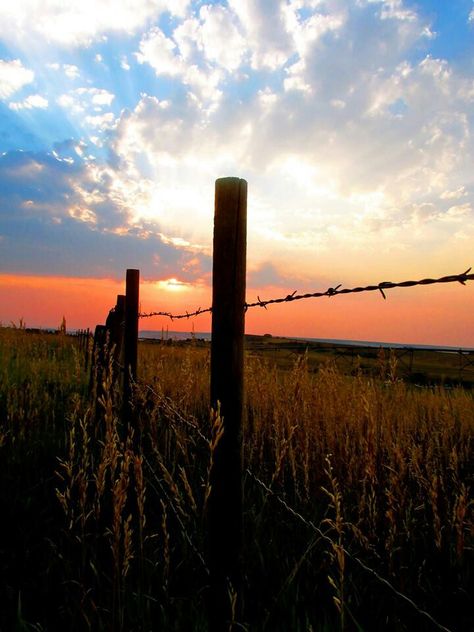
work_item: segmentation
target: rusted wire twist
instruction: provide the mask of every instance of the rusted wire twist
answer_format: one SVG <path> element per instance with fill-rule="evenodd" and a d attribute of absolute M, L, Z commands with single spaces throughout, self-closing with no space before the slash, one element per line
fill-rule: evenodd
<path fill-rule="evenodd" d="M 375 291 L 379 291 L 384 299 L 387 299 L 384 290 L 400 287 L 410 287 L 422 285 L 430 285 L 434 284 L 458 282 L 464 285 L 468 281 L 474 280 L 474 273 L 470 273 L 471 267 L 464 272 L 456 275 L 449 275 L 437 279 L 427 278 L 415 281 L 408 281 L 396 282 L 384 281 L 374 285 L 369 285 L 364 287 L 344 288 L 341 289 L 341 284 L 323 291 L 311 293 L 297 294 L 296 289 L 294 292 L 283 297 L 273 299 L 263 300 L 258 296 L 256 302 L 243 304 L 245 311 L 254 307 L 261 307 L 266 309 L 268 305 L 295 301 L 299 300 L 312 298 L 331 297 L 339 295 Z M 157 311 L 139 314 L 139 318 L 147 318 L 155 316 L 161 316 L 170 318 L 171 320 L 195 317 L 201 314 L 212 312 L 212 306 L 205 309 L 199 308 L 191 313 L 187 311 L 183 314 L 174 314 L 164 311 Z"/>

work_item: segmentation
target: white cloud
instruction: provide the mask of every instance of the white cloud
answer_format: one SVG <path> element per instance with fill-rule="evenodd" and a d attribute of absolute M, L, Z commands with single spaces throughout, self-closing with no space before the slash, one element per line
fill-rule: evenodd
<path fill-rule="evenodd" d="M 72 79 L 78 78 L 80 74 L 79 69 L 76 65 L 68 64 L 63 64 L 63 68 L 66 75 L 68 77 Z"/>
<path fill-rule="evenodd" d="M 93 92 L 89 91 L 89 94 L 92 94 L 92 103 L 96 105 L 105 105 L 110 106 L 112 102 L 115 97 L 115 95 L 111 93 L 106 90 L 100 89 L 95 89 Z"/>
<path fill-rule="evenodd" d="M 22 0 L 18 2 L 0 2 L 0 37 L 7 41 L 15 40 L 21 42 L 33 37 L 66 46 L 85 45 L 109 32 L 133 33 L 149 21 L 156 18 L 166 10 L 175 16 L 183 16 L 189 4 L 189 0 L 131 0 L 83 0 L 79 2 L 58 2 L 58 0 Z"/>
<path fill-rule="evenodd" d="M 453 191 L 450 190 L 442 192 L 440 195 L 440 199 L 446 200 L 459 199 L 468 195 L 468 193 L 465 188 L 464 186 L 460 186 L 459 188 Z"/>
<path fill-rule="evenodd" d="M 308 50 L 315 42 L 326 34 L 331 33 L 337 33 L 341 28 L 347 18 L 347 12 L 337 7 L 334 11 L 326 12 L 328 13 L 315 11 L 305 18 L 301 17 L 301 9 L 308 8 L 307 3 L 301 0 L 290 2 L 290 3 L 282 8 L 287 32 L 290 34 L 294 42 L 295 48 L 301 58 L 303 58 Z M 313 9 L 318 7 L 318 3 L 308 3 Z"/>
<path fill-rule="evenodd" d="M 403 0 L 385 0 L 382 5 L 381 11 L 380 13 L 381 19 L 396 19 L 401 21 L 416 22 L 417 20 L 417 16 L 416 12 L 412 10 L 405 7 Z"/>
<path fill-rule="evenodd" d="M 80 87 L 63 94 L 57 98 L 57 103 L 62 107 L 77 115 L 83 115 L 84 112 L 91 110 L 95 112 L 101 112 L 104 107 L 109 107 L 113 102 L 115 95 L 107 90 L 93 87 L 89 88 L 84 87 Z"/>
<path fill-rule="evenodd" d="M 157 27 L 151 30 L 141 41 L 139 47 L 140 52 L 136 54 L 138 62 L 142 64 L 147 63 L 152 66 L 157 75 L 166 75 L 175 76 L 183 73 L 183 62 L 178 52 L 178 48 L 175 42 L 165 36 L 165 34 Z"/>
<path fill-rule="evenodd" d="M 74 97 L 69 94 L 62 94 L 64 95 L 60 95 L 57 99 L 57 102 L 60 106 L 64 108 L 69 109 L 77 108 L 76 102 L 74 98 Z M 83 111 L 82 107 L 79 111 Z"/>
<path fill-rule="evenodd" d="M 236 14 L 244 30 L 246 42 L 251 53 L 251 64 L 254 69 L 266 68 L 275 70 L 286 63 L 293 52 L 293 41 L 286 28 L 284 11 L 285 3 L 281 0 L 275 0 L 271 3 L 264 0 L 229 0 L 228 5 Z"/>
<path fill-rule="evenodd" d="M 70 79 L 75 79 L 80 76 L 80 72 L 78 66 L 71 64 L 61 64 L 57 62 L 53 63 L 49 63 L 45 65 L 50 69 L 56 71 L 62 70 L 66 76 Z"/>
<path fill-rule="evenodd" d="M 470 203 L 466 203 L 461 205 L 456 205 L 449 207 L 445 214 L 440 218 L 446 221 L 464 221 L 468 215 L 469 216 L 473 214 L 473 208 Z"/>
<path fill-rule="evenodd" d="M 204 107 L 204 101 L 209 105 L 218 102 L 222 94 L 218 87 L 223 77 L 222 69 L 205 64 L 200 65 L 184 59 L 176 42 L 166 36 L 157 26 L 151 30 L 141 41 L 139 47 L 140 52 L 136 53 L 137 61 L 142 64 L 147 62 L 155 71 L 158 76 L 165 75 L 181 79 L 184 85 L 189 86 L 191 92 L 190 96 L 198 102 L 200 107 Z"/>
<path fill-rule="evenodd" d="M 26 85 L 33 82 L 34 78 L 34 73 L 32 70 L 25 68 L 20 60 L 17 59 L 12 61 L 0 60 L 0 99 L 6 99 Z"/>
<path fill-rule="evenodd" d="M 86 116 L 84 120 L 86 124 L 90 126 L 95 128 L 99 128 L 103 130 L 109 129 L 113 127 L 115 123 L 115 119 L 114 114 L 109 112 L 99 115 L 90 116 Z"/>
<path fill-rule="evenodd" d="M 9 108 L 13 110 L 31 109 L 35 108 L 44 109 L 48 107 L 48 100 L 41 96 L 42 95 L 31 95 L 21 102 L 13 102 L 9 103 Z"/>
<path fill-rule="evenodd" d="M 131 68 L 131 67 L 126 56 L 125 55 L 120 58 L 120 65 L 123 70 L 129 71 Z"/>
<path fill-rule="evenodd" d="M 201 8 L 199 16 L 201 21 L 200 31 L 201 35 L 202 47 L 205 57 L 210 61 L 216 63 L 228 71 L 234 70 L 240 66 L 243 57 L 247 48 L 246 42 L 239 30 L 236 18 L 230 10 L 222 6 L 206 5 Z"/>
<path fill-rule="evenodd" d="M 285 91 L 298 90 L 302 92 L 311 93 L 312 89 L 310 84 L 305 82 L 304 78 L 305 64 L 304 60 L 301 59 L 285 70 L 287 75 L 283 83 Z"/>

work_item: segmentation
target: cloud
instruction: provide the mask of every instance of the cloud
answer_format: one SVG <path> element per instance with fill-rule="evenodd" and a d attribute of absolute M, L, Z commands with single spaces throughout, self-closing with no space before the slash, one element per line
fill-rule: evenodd
<path fill-rule="evenodd" d="M 110 106 L 115 97 L 115 95 L 106 90 L 100 89 L 93 89 L 88 91 L 90 95 L 91 93 L 92 99 L 92 104 L 100 106 L 105 105 Z"/>
<path fill-rule="evenodd" d="M 67 276 L 99 276 L 122 277 L 124 268 L 139 267 L 145 278 L 179 277 L 181 281 L 193 282 L 208 274 L 210 267 L 209 257 L 194 250 L 186 244 L 178 244 L 160 234 L 159 227 L 153 223 L 134 225 L 129 222 L 130 210 L 114 185 L 114 171 L 86 165 L 79 160 L 75 161 L 42 153 L 12 152 L 0 156 L 0 234 L 2 238 L 0 265 L 4 271 L 49 274 L 60 271 Z"/>
<path fill-rule="evenodd" d="M 66 110 L 69 116 L 75 118 L 81 127 L 92 128 L 95 135 L 99 131 L 105 131 L 114 127 L 116 118 L 113 112 L 103 110 L 110 108 L 116 96 L 107 90 L 94 87 L 80 87 L 60 95 L 56 99 L 57 104 Z"/>
<path fill-rule="evenodd" d="M 17 59 L 12 61 L 0 60 L 0 99 L 6 99 L 26 85 L 33 82 L 34 78 L 34 73 L 32 70 L 25 68 L 20 60 Z"/>
<path fill-rule="evenodd" d="M 218 102 L 222 93 L 217 89 L 222 77 L 222 73 L 219 68 L 213 67 L 206 63 L 193 63 L 184 57 L 177 43 L 162 32 L 160 28 L 154 27 L 140 40 L 139 51 L 136 55 L 137 61 L 141 64 L 149 64 L 154 70 L 157 76 L 167 76 L 179 79 L 191 90 L 190 95 L 201 107 L 206 104 Z"/>
<path fill-rule="evenodd" d="M 113 0 L 84 0 L 80 2 L 57 2 L 57 0 L 43 0 L 39 3 L 35 0 L 23 0 L 19 2 L 8 3 L 4 2 L 0 3 L 0 36 L 3 40 L 20 42 L 30 40 L 43 40 L 62 46 L 86 46 L 108 33 L 133 33 L 149 21 L 158 18 L 163 12 L 169 12 L 174 16 L 183 16 L 190 0 L 157 0 L 153 2 L 146 0 L 122 0 L 118 3 Z"/>
<path fill-rule="evenodd" d="M 77 65 L 69 64 L 63 64 L 56 62 L 52 63 L 45 64 L 50 69 L 56 71 L 62 70 L 67 77 L 74 80 L 80 76 L 80 71 Z"/>
<path fill-rule="evenodd" d="M 247 279 L 247 284 L 249 288 L 282 287 L 287 288 L 289 291 L 297 288 L 301 289 L 309 286 L 313 286 L 316 282 L 315 278 L 309 278 L 304 274 L 292 274 L 284 271 L 277 265 L 269 261 L 265 261 L 255 268 L 249 271 Z M 320 285 L 328 284 L 328 281 L 319 277 L 317 283 Z"/>
<path fill-rule="evenodd" d="M 115 97 L 115 95 L 107 90 L 94 87 L 90 88 L 80 87 L 69 93 L 70 95 L 74 95 L 80 98 L 81 104 L 84 108 L 88 106 L 89 103 L 95 106 L 110 106 Z"/>
<path fill-rule="evenodd" d="M 13 102 L 9 103 L 9 108 L 13 110 L 32 109 L 37 108 L 42 109 L 46 109 L 48 106 L 48 100 L 40 95 L 36 94 L 29 96 L 21 102 Z"/>
<path fill-rule="evenodd" d="M 142 39 L 139 46 L 140 52 L 136 55 L 139 63 L 149 63 L 154 69 L 157 74 L 174 76 L 183 73 L 182 62 L 177 51 L 177 45 L 169 38 L 156 26 Z"/>
<path fill-rule="evenodd" d="M 210 61 L 217 64 L 229 72 L 235 70 L 241 65 L 243 57 L 247 48 L 247 44 L 239 28 L 237 21 L 230 10 L 222 6 L 206 5 L 200 9 L 200 26 L 199 30 L 201 37 L 201 45 L 205 58 Z"/>
<path fill-rule="evenodd" d="M 109 112 L 107 113 L 98 115 L 90 116 L 86 116 L 83 121 L 89 126 L 94 128 L 98 128 L 103 131 L 114 127 L 115 123 L 115 117 L 113 113 Z"/>
<path fill-rule="evenodd" d="M 123 70 L 128 71 L 130 71 L 131 67 L 129 63 L 126 55 L 123 55 L 120 59 L 120 66 Z"/>
<path fill-rule="evenodd" d="M 283 9 L 285 2 L 268 2 L 264 0 L 229 0 L 228 5 L 236 14 L 243 28 L 247 45 L 251 52 L 251 64 L 254 69 L 265 69 L 275 70 L 283 66 L 293 53 L 293 44 L 291 36 L 286 27 Z"/>

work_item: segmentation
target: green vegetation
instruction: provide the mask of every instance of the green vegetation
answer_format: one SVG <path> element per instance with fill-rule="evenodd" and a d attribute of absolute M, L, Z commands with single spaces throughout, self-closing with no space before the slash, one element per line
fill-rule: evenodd
<path fill-rule="evenodd" d="M 450 630 L 468 630 L 474 627 L 471 599 L 474 588 L 473 555 L 474 524 L 473 475 L 474 400 L 471 390 L 438 386 L 420 390 L 399 380 L 394 358 L 375 358 L 373 377 L 355 368 L 353 377 L 340 373 L 333 361 L 314 363 L 311 351 L 286 358 L 283 371 L 265 349 L 258 351 L 255 345 L 248 350 L 246 367 L 247 417 L 244 434 L 245 572 L 243 630 L 431 630 L 437 627 L 358 562 L 370 568 Z M 136 389 L 132 431 L 120 421 L 121 399 L 108 371 L 100 401 L 94 388 L 90 393 L 83 358 L 73 338 L 0 328 L 0 630 L 206 630 L 205 598 L 207 581 L 204 547 L 204 518 L 213 435 L 209 403 L 209 351 L 206 345 L 140 344 L 140 380 Z"/>

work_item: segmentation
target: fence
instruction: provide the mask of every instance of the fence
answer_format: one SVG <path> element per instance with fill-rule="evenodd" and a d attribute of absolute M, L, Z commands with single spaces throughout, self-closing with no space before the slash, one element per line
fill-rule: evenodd
<path fill-rule="evenodd" d="M 138 319 L 164 315 L 172 320 L 194 317 L 207 312 L 212 314 L 211 365 L 211 404 L 216 415 L 220 415 L 223 426 L 223 435 L 214 452 L 214 460 L 210 474 L 211 490 L 208 502 L 208 561 L 210 577 L 210 598 L 213 606 L 210 610 L 210 630 L 222 630 L 225 621 L 231 620 L 231 609 L 236 605 L 229 602 L 228 585 L 239 595 L 242 579 L 241 556 L 242 532 L 242 480 L 244 474 L 242 460 L 242 429 L 244 361 L 244 323 L 246 310 L 258 307 L 267 309 L 270 305 L 314 298 L 333 298 L 340 295 L 377 291 L 386 300 L 386 290 L 434 284 L 459 283 L 463 285 L 474 279 L 470 268 L 464 272 L 435 279 L 427 278 L 416 281 L 384 282 L 363 287 L 343 288 L 339 285 L 317 292 L 302 294 L 294 292 L 283 297 L 263 300 L 258 297 L 256 302 L 248 303 L 245 299 L 247 182 L 237 178 L 224 178 L 216 181 L 214 226 L 213 283 L 212 306 L 179 314 L 162 311 L 139 313 L 139 270 L 127 270 L 125 295 L 119 295 L 105 325 L 97 325 L 94 337 L 95 357 L 103 360 L 103 349 L 106 342 L 114 349 L 114 364 L 118 366 L 122 381 L 124 408 L 124 417 L 128 423 L 133 423 L 131 402 L 133 394 L 132 386 L 137 376 Z M 440 629 L 444 629 L 426 613 L 416 609 Z M 411 599 L 392 589 L 416 608 Z M 251 473 L 247 472 L 260 485 L 266 486 Z M 357 560 L 367 572 L 376 573 Z M 305 519 L 287 507 L 296 517 Z M 379 580 L 388 583 L 378 575 Z"/>

